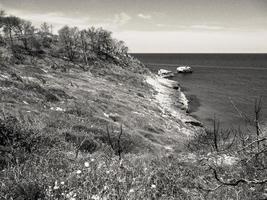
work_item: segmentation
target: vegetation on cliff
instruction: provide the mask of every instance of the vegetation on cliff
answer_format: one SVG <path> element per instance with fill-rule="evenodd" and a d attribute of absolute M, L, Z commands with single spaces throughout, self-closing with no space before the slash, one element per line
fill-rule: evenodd
<path fill-rule="evenodd" d="M 198 132 L 193 123 L 188 123 L 185 111 L 180 110 L 174 113 L 158 103 L 163 99 L 167 102 L 165 106 L 169 107 L 166 90 L 176 92 L 178 90 L 163 85 L 137 60 L 129 55 L 123 42 L 113 39 L 110 32 L 103 29 L 91 28 L 84 30 L 66 26 L 59 30 L 58 35 L 52 34 L 48 24 L 44 23 L 38 30 L 31 23 L 14 16 L 9 16 L 1 11 L 0 16 L 0 109 L 0 199 L 7 199 L 160 199 L 266 199 L 266 133 L 261 129 L 259 120 L 260 104 L 256 104 L 254 121 L 256 134 L 240 132 L 226 132 L 219 129 L 216 123 L 212 131 Z M 146 76 L 150 77 L 148 83 Z"/>

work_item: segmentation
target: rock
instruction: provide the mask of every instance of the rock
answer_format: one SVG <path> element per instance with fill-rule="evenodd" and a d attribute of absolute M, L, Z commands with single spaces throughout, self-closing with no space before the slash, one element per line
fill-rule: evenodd
<path fill-rule="evenodd" d="M 121 119 L 120 116 L 116 113 L 111 113 L 108 115 L 110 119 L 111 119 L 115 122 L 121 121 L 119 120 Z"/>
<path fill-rule="evenodd" d="M 50 110 L 62 112 L 66 111 L 65 110 L 65 109 L 58 107 L 51 107 Z"/>
<path fill-rule="evenodd" d="M 158 71 L 158 75 L 161 77 L 165 78 L 169 77 L 173 77 L 174 75 L 175 74 L 171 71 L 163 69 L 161 69 Z"/>
<path fill-rule="evenodd" d="M 25 101 L 23 101 L 24 104 L 29 105 L 29 103 Z"/>
<path fill-rule="evenodd" d="M 192 73 L 193 71 L 191 67 L 187 66 L 181 66 L 177 67 L 177 72 L 180 73 Z"/>
<path fill-rule="evenodd" d="M 191 125 L 199 127 L 203 127 L 203 124 L 201 122 L 197 121 L 187 121 L 184 123 L 188 124 L 192 124 Z"/>
<path fill-rule="evenodd" d="M 137 96 L 144 98 L 146 97 L 141 93 L 140 94 L 138 91 Z"/>

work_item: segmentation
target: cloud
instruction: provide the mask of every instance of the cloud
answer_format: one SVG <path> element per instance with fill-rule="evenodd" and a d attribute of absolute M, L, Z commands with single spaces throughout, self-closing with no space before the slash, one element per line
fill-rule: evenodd
<path fill-rule="evenodd" d="M 87 28 L 89 25 L 90 18 L 86 17 L 74 18 L 65 14 L 61 12 L 35 13 L 30 13 L 22 10 L 9 8 L 7 7 L 1 7 L 6 11 L 8 15 L 12 15 L 17 16 L 23 19 L 28 20 L 32 22 L 34 26 L 40 26 L 43 22 L 47 22 L 48 24 L 52 24 L 54 28 L 54 32 L 56 32 L 62 27 L 65 25 L 76 26 L 80 28 Z M 2 6 L 1 3 L 0 6 Z"/>
<path fill-rule="evenodd" d="M 180 29 L 189 30 L 208 31 L 208 30 L 213 31 L 224 30 L 228 29 L 228 30 L 231 28 L 222 27 L 224 26 L 207 25 L 199 24 L 201 25 L 185 25 L 169 24 L 156 24 L 157 27 L 163 28 L 167 28 L 176 30 Z"/>
<path fill-rule="evenodd" d="M 149 20 L 153 17 L 151 15 L 147 15 L 140 13 L 136 16 L 138 16 L 140 18 L 148 20 Z"/>
<path fill-rule="evenodd" d="M 87 24 L 89 20 L 89 18 L 73 18 L 66 16 L 61 13 L 47 13 L 43 14 L 23 14 L 17 15 L 27 20 L 29 20 L 35 22 L 45 22 L 53 24 L 64 25 L 69 25 L 78 26 Z"/>
<path fill-rule="evenodd" d="M 267 45 L 265 41 L 267 40 L 267 31 L 244 32 L 236 31 L 205 31 L 197 32 L 190 30 L 180 30 L 178 31 L 128 31 L 114 33 L 115 37 L 119 38 L 125 41 L 130 48 L 131 52 L 146 53 L 224 53 L 228 52 L 235 53 L 265 53 L 267 49 Z"/>
<path fill-rule="evenodd" d="M 36 13 L 24 11 L 24 10 L 8 8 L 7 7 L 3 7 L 5 11 L 6 9 L 7 14 L 14 15 L 26 20 L 28 20 L 32 22 L 34 26 L 39 27 L 43 22 L 47 22 L 49 24 L 53 25 L 53 32 L 56 33 L 61 28 L 65 25 L 74 26 L 75 26 L 81 29 L 85 29 L 90 27 L 93 26 L 98 27 L 102 27 L 109 30 L 114 31 L 119 29 L 119 27 L 127 23 L 132 19 L 129 15 L 123 12 L 116 14 L 112 17 L 107 19 L 103 19 L 89 16 L 83 17 L 79 17 L 77 16 L 73 17 L 61 12 L 52 12 Z M 0 6 L 1 8 L 1 4 L 0 2 Z"/>
<path fill-rule="evenodd" d="M 122 12 L 118 14 L 115 14 L 113 21 L 114 24 L 117 25 L 121 26 L 127 23 L 132 19 L 131 16 L 130 16 L 127 14 L 123 12 Z"/>
<path fill-rule="evenodd" d="M 206 25 L 202 25 L 204 24 L 200 25 L 194 25 L 190 26 L 190 28 L 195 29 L 210 30 L 220 30 L 224 28 L 225 27 L 220 26 Z"/>

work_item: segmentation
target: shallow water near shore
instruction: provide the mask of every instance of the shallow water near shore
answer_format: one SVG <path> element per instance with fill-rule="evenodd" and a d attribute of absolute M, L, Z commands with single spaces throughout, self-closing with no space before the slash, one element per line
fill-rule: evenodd
<path fill-rule="evenodd" d="M 181 85 L 183 90 L 190 102 L 190 113 L 202 122 L 207 127 L 211 127 L 214 116 L 219 120 L 222 128 L 235 128 L 245 125 L 244 121 L 240 116 L 240 111 L 253 119 L 254 103 L 256 98 L 262 97 L 262 124 L 266 124 L 267 118 L 267 54 L 135 54 L 136 57 L 146 64 L 148 68 L 155 72 L 162 68 L 175 72 L 178 65 L 190 65 L 195 72 L 191 74 L 177 74 L 171 79 L 178 81 Z"/>

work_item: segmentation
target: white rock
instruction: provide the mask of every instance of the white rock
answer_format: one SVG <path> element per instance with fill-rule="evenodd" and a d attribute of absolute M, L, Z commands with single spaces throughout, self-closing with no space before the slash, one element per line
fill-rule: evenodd
<path fill-rule="evenodd" d="M 28 105 L 30 104 L 25 101 L 23 101 L 24 104 Z"/>
<path fill-rule="evenodd" d="M 50 110 L 58 111 L 62 112 L 66 110 L 65 109 L 58 107 L 51 107 Z"/>

